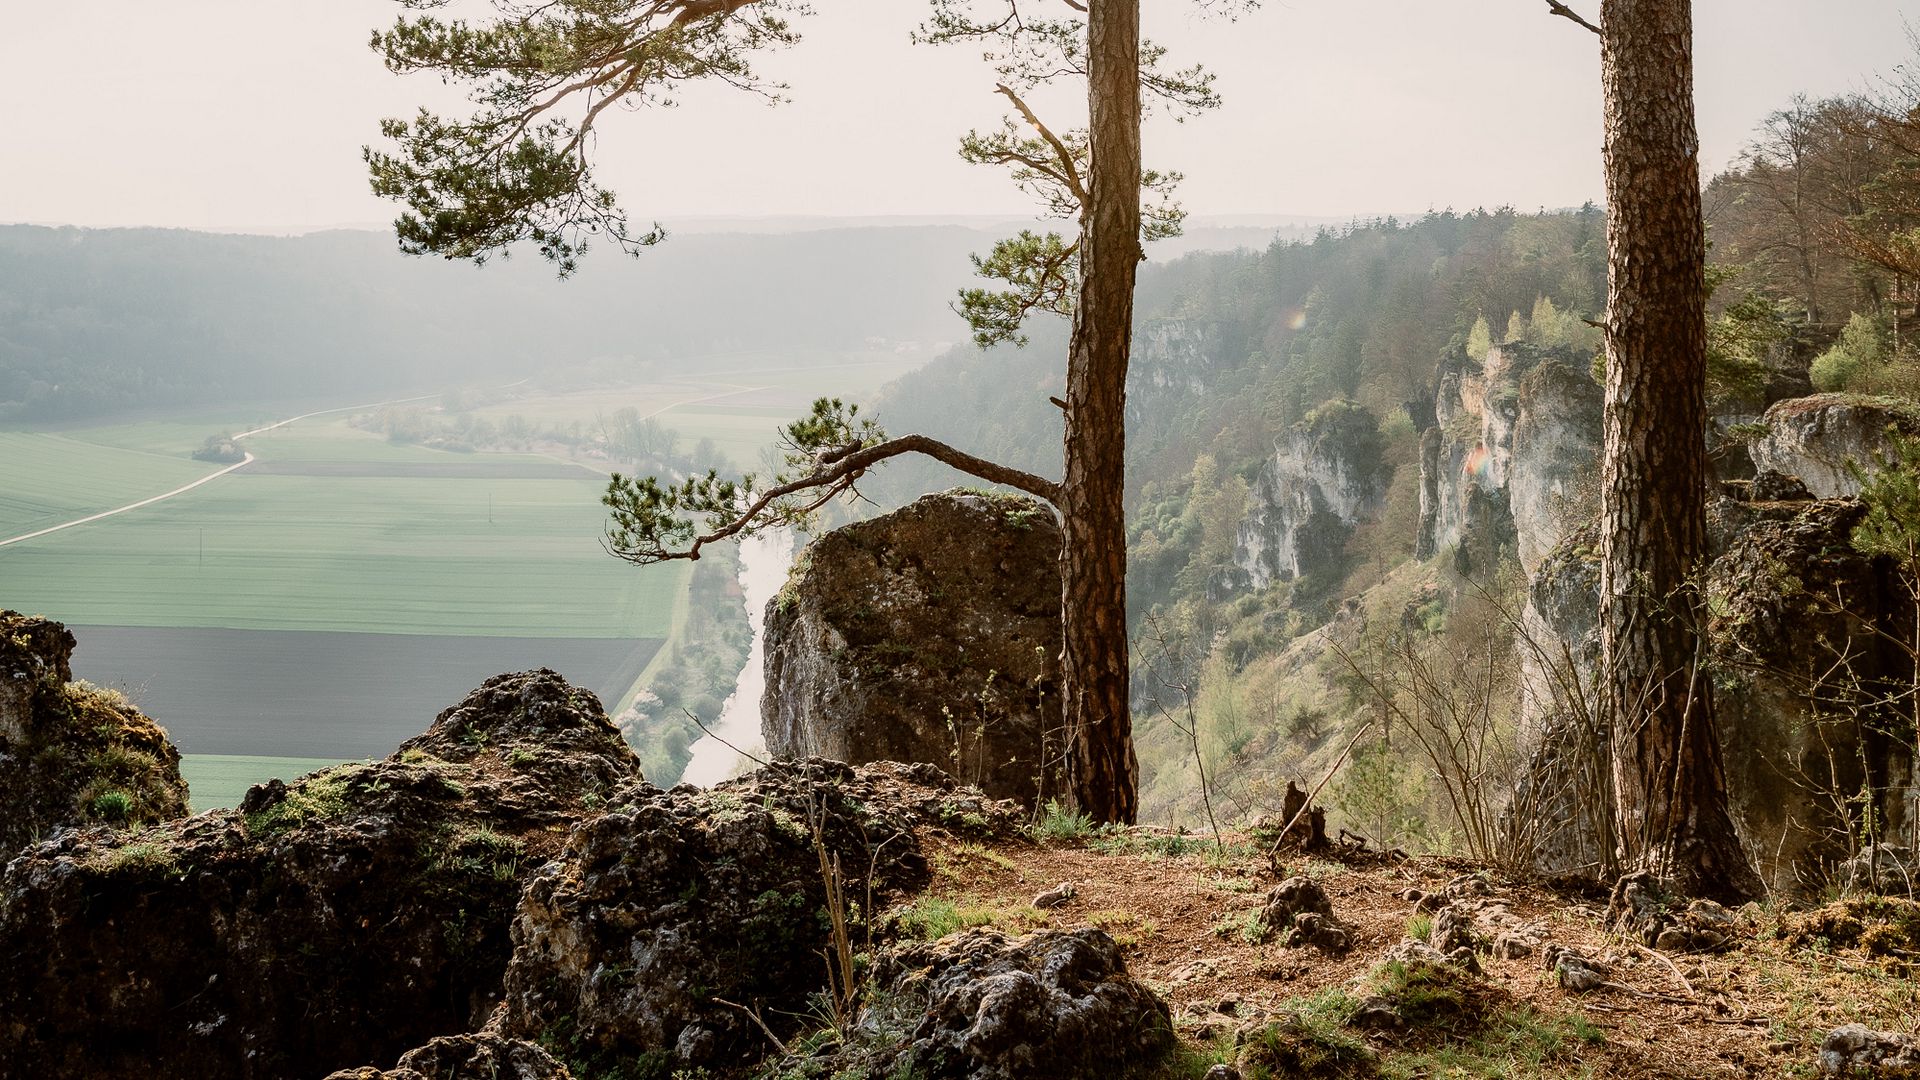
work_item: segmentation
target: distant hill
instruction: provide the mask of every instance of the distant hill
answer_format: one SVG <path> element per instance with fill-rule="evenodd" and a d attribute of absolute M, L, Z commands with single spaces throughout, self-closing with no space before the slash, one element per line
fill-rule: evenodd
<path fill-rule="evenodd" d="M 698 223 L 633 259 L 603 248 L 584 261 L 576 278 L 560 283 L 547 264 L 529 254 L 480 268 L 401 256 L 387 233 L 345 230 L 290 237 L 203 233 L 183 230 L 0 226 L 0 422 L 58 421 L 145 407 L 443 387 L 476 379 L 522 376 L 582 362 L 698 364 L 702 357 L 746 351 L 789 355 L 872 348 L 933 353 L 967 335 L 948 303 L 972 275 L 968 255 L 1019 225 L 987 219 L 921 224 L 744 220 Z M 1236 220 L 1155 249 L 1169 258 L 1196 245 L 1265 247 L 1280 226 Z"/>

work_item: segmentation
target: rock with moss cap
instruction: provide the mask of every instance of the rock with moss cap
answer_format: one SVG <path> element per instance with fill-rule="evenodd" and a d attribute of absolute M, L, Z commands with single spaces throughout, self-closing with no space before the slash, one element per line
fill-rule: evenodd
<path fill-rule="evenodd" d="M 762 703 L 763 730 L 769 750 L 781 757 L 819 756 L 858 764 L 886 760 L 933 763 L 994 796 L 1035 804 L 1040 794 L 1060 791 L 1060 778 L 1057 746 L 1043 746 L 1043 736 L 1059 730 L 1060 529 L 1052 508 L 1031 498 L 963 491 L 925 496 L 900 511 L 828 532 L 803 551 L 787 587 L 769 605 L 766 626 L 766 688 Z"/>
<path fill-rule="evenodd" d="M 0 611 L 0 859 L 60 827 L 102 823 L 145 825 L 186 816 L 189 792 L 179 770 L 180 755 L 163 730 L 117 692 L 72 681 L 70 659 L 77 642 L 60 623 L 11 611 Z"/>
<path fill-rule="evenodd" d="M 1889 429 L 1909 437 L 1920 435 L 1920 407 L 1905 399 L 1837 393 L 1827 393 L 1777 402 L 1764 413 L 1765 434 L 1749 447 L 1757 467 L 1798 477 L 1816 498 L 1850 497 L 1858 494 L 1859 486 L 1848 467 L 1850 463 L 1871 469 L 1885 451 Z"/>
<path fill-rule="evenodd" d="M 99 826 L 64 833 L 9 863 L 0 879 L 0 1061 L 36 1078 L 158 1075 L 202 1078 L 316 1076 L 335 1068 L 389 1060 L 431 1038 L 478 1028 L 497 1003 L 510 951 L 508 929 L 524 880 L 561 845 L 574 822 L 600 809 L 619 786 L 639 779 L 638 763 L 593 695 L 544 670 L 495 677 L 384 761 L 342 766 L 251 789 L 241 807 L 134 831 Z"/>

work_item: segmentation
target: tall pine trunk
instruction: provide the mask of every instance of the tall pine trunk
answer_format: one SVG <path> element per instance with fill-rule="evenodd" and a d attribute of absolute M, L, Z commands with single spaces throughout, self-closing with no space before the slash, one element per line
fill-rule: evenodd
<path fill-rule="evenodd" d="M 1705 254 L 1693 102 L 1690 0 L 1604 0 L 1602 18 L 1609 279 L 1601 537 L 1603 654 L 1614 710 L 1612 741 L 1617 838 L 1625 867 L 1658 870 L 1686 894 L 1740 902 L 1764 892 L 1730 821 L 1709 678 L 1699 667 L 1701 612 L 1688 580 L 1706 551 Z"/>
<path fill-rule="evenodd" d="M 1090 197 L 1081 224 L 1079 294 L 1072 325 L 1066 393 L 1064 484 L 1062 490 L 1063 670 L 1069 792 L 1075 805 L 1098 821 L 1132 823 L 1137 817 L 1137 764 L 1131 734 L 1125 585 L 1126 537 L 1123 505 L 1125 437 L 1124 406 L 1140 240 L 1141 118 L 1139 63 L 1139 0 L 1091 0 L 1089 15 Z"/>

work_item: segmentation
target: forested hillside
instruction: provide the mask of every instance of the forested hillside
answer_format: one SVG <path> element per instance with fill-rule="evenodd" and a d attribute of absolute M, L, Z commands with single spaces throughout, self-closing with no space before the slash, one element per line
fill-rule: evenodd
<path fill-rule="evenodd" d="M 1494 857 L 1506 796 L 1467 808 L 1461 785 L 1526 797 L 1527 756 L 1565 705 L 1548 707 L 1557 649 L 1579 670 L 1578 628 L 1590 617 L 1592 539 L 1580 540 L 1597 507 L 1601 311 L 1605 295 L 1605 214 L 1592 206 L 1533 215 L 1506 209 L 1368 222 L 1254 252 L 1199 254 L 1143 271 L 1129 399 L 1129 592 L 1145 815 L 1194 824 L 1207 790 L 1235 816 L 1277 806 L 1284 780 L 1315 778 L 1352 756 L 1327 793 L 1338 819 L 1380 841 Z M 1858 491 L 1839 464 L 1817 465 L 1807 449 L 1844 416 L 1869 464 L 1888 416 L 1904 426 L 1920 381 L 1915 329 L 1920 132 L 1911 85 L 1887 100 L 1797 101 L 1767 119 L 1751 149 L 1708 184 L 1710 447 L 1722 482 L 1789 465 L 1832 479 L 1816 495 Z M 878 408 L 890 432 L 922 431 L 1047 476 L 1059 473 L 1060 339 L 1041 333 L 1027 350 L 959 350 L 890 386 Z M 1758 740 L 1803 723 L 1752 687 L 1765 645 L 1739 644 L 1745 614 L 1715 631 L 1728 722 Z M 1716 551 L 1768 545 L 1774 567 L 1795 566 L 1794 543 L 1729 510 L 1716 520 Z M 886 505 L 957 480 L 936 467 L 902 462 L 862 487 Z M 1845 853 L 1880 826 L 1844 811 L 1833 825 L 1770 824 Z M 1774 791 L 1779 747 L 1758 756 L 1731 750 L 1736 789 Z M 1790 800 L 1741 794 L 1749 827 Z M 1899 798 L 1866 782 L 1845 799 Z M 1421 730 L 1447 716 L 1464 725 L 1450 734 Z M 1851 398 L 1801 398 L 1813 390 L 1850 392 Z M 1804 674 L 1789 698 L 1812 692 Z"/>

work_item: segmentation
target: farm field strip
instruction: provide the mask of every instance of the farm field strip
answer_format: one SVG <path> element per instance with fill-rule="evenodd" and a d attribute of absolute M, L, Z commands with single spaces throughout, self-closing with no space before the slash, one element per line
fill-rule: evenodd
<path fill-rule="evenodd" d="M 0 593 L 10 605 L 73 623 L 329 630 L 476 636 L 653 637 L 665 631 L 676 591 L 684 587 L 686 567 L 631 567 L 608 557 L 599 545 L 603 525 L 597 480 L 583 471 L 579 480 L 449 480 L 254 476 L 242 472 L 222 483 L 123 517 L 0 550 Z"/>
<path fill-rule="evenodd" d="M 166 728 L 183 753 L 240 756 L 270 755 L 338 761 L 386 757 L 487 679 L 502 672 L 550 667 L 611 704 L 636 678 L 660 646 L 660 639 L 482 637 L 84 625 L 73 627 L 79 644 L 73 660 L 75 676 L 120 690 Z"/>
<path fill-rule="evenodd" d="M 174 457 L 121 448 L 93 445 L 63 435 L 0 431 L 0 538 L 12 537 L 102 511 L 202 479 L 219 467 L 189 459 L 184 453 Z"/>

